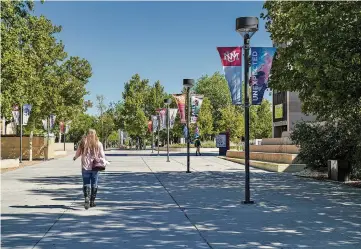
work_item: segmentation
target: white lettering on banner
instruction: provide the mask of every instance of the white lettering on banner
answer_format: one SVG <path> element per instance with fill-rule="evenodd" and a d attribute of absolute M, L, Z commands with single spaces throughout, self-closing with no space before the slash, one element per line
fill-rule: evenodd
<path fill-rule="evenodd" d="M 252 62 L 253 64 L 257 64 L 258 60 L 258 55 L 257 51 L 253 51 L 252 54 Z"/>
<path fill-rule="evenodd" d="M 258 63 L 258 55 L 257 51 L 253 51 L 252 54 L 252 63 L 253 65 L 257 65 Z M 252 74 L 251 79 L 252 77 L 252 84 L 257 81 L 256 76 Z"/>
<path fill-rule="evenodd" d="M 224 53 L 224 60 L 228 61 L 229 62 L 233 62 L 237 60 L 239 60 L 239 53 L 235 52 L 237 51 L 232 51 L 231 53 L 227 51 L 227 52 Z"/>

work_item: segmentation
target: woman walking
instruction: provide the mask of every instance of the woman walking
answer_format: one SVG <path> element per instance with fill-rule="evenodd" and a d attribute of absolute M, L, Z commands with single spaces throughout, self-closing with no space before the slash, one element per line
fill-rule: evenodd
<path fill-rule="evenodd" d="M 93 170 L 93 163 L 94 159 L 98 159 L 102 161 L 106 165 L 105 155 L 102 143 L 99 140 L 96 134 L 96 131 L 90 128 L 87 136 L 83 137 L 83 138 L 79 146 L 73 159 L 74 161 L 81 156 L 82 175 L 83 181 L 83 190 L 85 201 L 84 205 L 85 209 L 89 209 L 89 207 L 96 207 L 95 200 L 98 189 L 98 184 L 99 170 Z"/>

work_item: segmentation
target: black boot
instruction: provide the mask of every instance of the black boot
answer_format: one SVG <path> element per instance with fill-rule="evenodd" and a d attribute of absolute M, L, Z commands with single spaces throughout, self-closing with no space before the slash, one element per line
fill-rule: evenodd
<path fill-rule="evenodd" d="M 92 187 L 91 190 L 90 205 L 90 207 L 94 207 L 96 206 L 95 201 L 96 196 L 98 188 Z"/>
<path fill-rule="evenodd" d="M 89 209 L 90 203 L 90 187 L 88 186 L 83 186 L 83 190 L 85 201 L 84 206 L 86 210 Z"/>

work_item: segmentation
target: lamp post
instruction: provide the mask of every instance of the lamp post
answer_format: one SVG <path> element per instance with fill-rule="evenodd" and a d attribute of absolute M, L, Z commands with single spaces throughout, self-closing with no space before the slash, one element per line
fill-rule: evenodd
<path fill-rule="evenodd" d="M 23 130 L 23 104 L 20 104 L 20 147 L 19 162 L 22 163 L 22 146 L 23 148 L 22 144 Z"/>
<path fill-rule="evenodd" d="M 160 130 L 160 114 L 157 115 L 158 123 L 158 137 L 157 135 L 158 139 L 157 141 L 158 149 L 158 157 L 160 154 L 160 150 L 159 152 L 160 147 L 159 143 L 160 139 L 159 140 Z"/>
<path fill-rule="evenodd" d="M 169 127 L 170 123 L 169 112 L 169 105 L 170 105 L 172 101 L 169 97 L 169 99 L 164 99 L 164 105 L 165 103 L 167 110 L 166 109 L 166 114 L 167 130 L 167 162 L 170 162 L 169 157 Z"/>
<path fill-rule="evenodd" d="M 249 146 L 249 105 L 250 107 L 248 92 L 249 70 L 250 63 L 249 56 L 250 43 L 250 39 L 255 33 L 258 29 L 258 17 L 240 17 L 236 19 L 236 31 L 241 34 L 244 39 L 244 100 L 244 106 L 245 110 L 244 114 L 245 124 L 245 199 L 242 204 L 252 204 L 255 202 L 250 199 L 250 176 L 249 161 L 250 157 Z"/>
<path fill-rule="evenodd" d="M 151 119 L 152 119 L 152 130 L 151 128 L 152 136 L 152 146 L 151 144 L 152 152 L 150 153 L 154 153 L 154 132 L 153 128 L 154 128 L 153 122 L 154 120 L 153 115 Z"/>
<path fill-rule="evenodd" d="M 183 79 L 183 86 L 186 87 L 187 91 L 187 171 L 185 172 L 190 173 L 190 132 L 189 128 L 190 120 L 190 90 L 191 88 L 194 84 L 194 80 L 192 79 Z"/>

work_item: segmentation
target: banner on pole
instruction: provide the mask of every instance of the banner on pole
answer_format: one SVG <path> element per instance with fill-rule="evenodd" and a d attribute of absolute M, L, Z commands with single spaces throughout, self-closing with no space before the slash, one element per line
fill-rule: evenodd
<path fill-rule="evenodd" d="M 164 109 L 160 109 L 159 113 L 160 115 L 160 128 L 161 130 L 166 129 L 166 108 L 162 108 Z"/>
<path fill-rule="evenodd" d="M 158 116 L 154 115 L 152 115 L 151 118 L 152 122 L 152 126 L 153 132 L 156 132 L 158 129 Z"/>
<path fill-rule="evenodd" d="M 63 135 L 65 130 L 65 126 L 64 122 L 60 122 L 59 125 L 60 133 L 63 133 Z"/>
<path fill-rule="evenodd" d="M 173 109 L 169 109 L 170 117 L 170 128 L 172 129 L 174 127 L 175 121 L 177 115 L 178 109 L 172 108 Z"/>
<path fill-rule="evenodd" d="M 16 125 L 19 125 L 20 123 L 20 116 L 19 107 L 18 105 L 14 105 L 12 111 L 14 121 Z"/>
<path fill-rule="evenodd" d="M 173 94 L 173 96 L 176 100 L 176 101 L 180 115 L 180 122 L 182 123 L 186 123 L 185 107 L 186 103 L 186 94 Z"/>
<path fill-rule="evenodd" d="M 150 121 L 152 120 L 148 121 L 148 132 L 151 133 L 152 133 L 152 121 Z"/>
<path fill-rule="evenodd" d="M 196 123 L 198 119 L 198 117 L 203 100 L 204 95 L 192 95 L 191 98 L 191 123 Z"/>
<path fill-rule="evenodd" d="M 50 127 L 48 128 L 52 129 L 54 127 L 56 118 L 56 115 L 52 114 L 48 117 L 50 118 L 49 125 Z"/>
<path fill-rule="evenodd" d="M 70 125 L 72 121 L 67 121 L 65 125 L 65 134 L 69 134 L 68 133 L 70 129 Z"/>
<path fill-rule="evenodd" d="M 47 130 L 48 125 L 47 120 L 48 119 L 43 119 L 42 122 L 44 130 Z"/>
<path fill-rule="evenodd" d="M 28 104 L 24 104 L 23 107 L 23 125 L 27 125 L 28 123 L 28 122 L 30 115 L 32 107 L 32 105 Z"/>
<path fill-rule="evenodd" d="M 228 83 L 229 88 L 231 95 L 233 105 L 242 105 L 242 47 L 217 47 L 221 60 L 223 67 L 225 77 Z"/>
<path fill-rule="evenodd" d="M 252 105 L 260 105 L 264 97 L 265 92 L 269 91 L 268 86 L 268 82 L 272 65 L 273 58 L 277 48 L 271 47 L 251 47 L 251 73 L 252 95 Z"/>
<path fill-rule="evenodd" d="M 184 138 L 187 138 L 188 136 L 188 130 L 186 125 L 184 125 L 183 132 Z"/>

